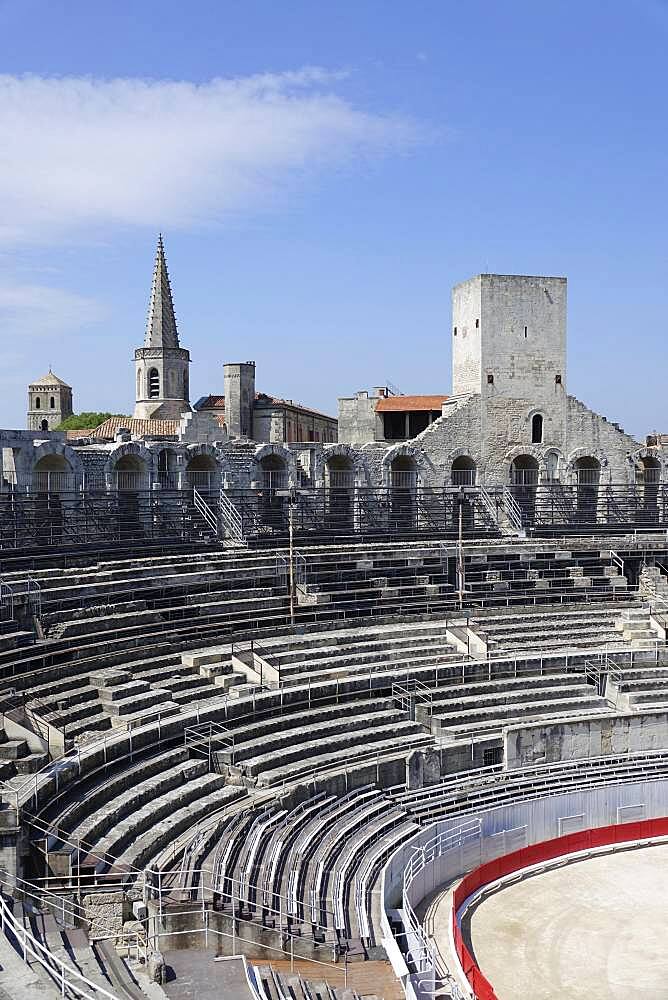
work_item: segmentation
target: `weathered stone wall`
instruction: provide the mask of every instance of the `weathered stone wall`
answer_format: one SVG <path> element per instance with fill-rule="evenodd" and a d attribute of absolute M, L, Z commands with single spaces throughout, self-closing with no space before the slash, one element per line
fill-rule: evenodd
<path fill-rule="evenodd" d="M 453 393 L 457 394 L 480 393 L 482 374 L 482 342 L 480 325 L 482 305 L 481 275 L 455 286 L 452 293 L 452 379 Z"/>
<path fill-rule="evenodd" d="M 506 770 L 541 763 L 547 763 L 595 757 L 610 754 L 620 755 L 648 750 L 662 750 L 668 748 L 668 711 L 658 711 L 630 714 L 614 714 L 596 717 L 588 716 L 559 723 L 536 723 L 507 728 L 504 732 L 504 759 Z"/>
<path fill-rule="evenodd" d="M 340 398 L 338 410 L 338 441 L 347 444 L 360 445 L 382 439 L 382 420 L 380 415 L 375 412 L 375 408 L 378 401 L 378 396 L 370 396 L 366 391 L 361 391 L 351 398 Z"/>

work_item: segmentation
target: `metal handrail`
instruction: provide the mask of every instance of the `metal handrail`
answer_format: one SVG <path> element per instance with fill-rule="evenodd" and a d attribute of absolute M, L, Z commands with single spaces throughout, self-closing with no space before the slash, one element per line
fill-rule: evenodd
<path fill-rule="evenodd" d="M 211 529 L 217 536 L 219 532 L 219 525 L 216 516 L 203 497 L 196 488 L 193 488 L 193 501 L 195 508 Z"/>
<path fill-rule="evenodd" d="M 505 513 L 513 528 L 518 531 L 523 531 L 523 526 L 522 511 L 514 496 L 508 488 L 504 488 L 502 494 L 502 499 Z"/>
<path fill-rule="evenodd" d="M 4 896 L 0 892 L 0 929 L 5 936 L 9 930 L 21 948 L 23 961 L 28 965 L 30 956 L 39 963 L 60 989 L 61 996 L 65 997 L 67 991 L 84 1000 L 119 1000 L 119 997 L 94 983 L 76 969 L 62 961 L 32 935 L 25 926 L 15 917 Z"/>
<path fill-rule="evenodd" d="M 221 488 L 219 496 L 220 512 L 226 526 L 234 537 L 240 541 L 244 541 L 243 518 L 239 511 L 226 494 L 225 490 Z"/>

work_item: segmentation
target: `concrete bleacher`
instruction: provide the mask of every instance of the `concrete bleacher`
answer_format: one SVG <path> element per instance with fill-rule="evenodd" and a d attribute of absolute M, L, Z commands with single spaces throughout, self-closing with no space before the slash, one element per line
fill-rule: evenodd
<path fill-rule="evenodd" d="M 2 794 L 26 809 L 26 837 L 35 871 L 44 871 L 62 888 L 70 877 L 85 876 L 93 887 L 116 875 L 135 902 L 146 868 L 165 875 L 169 905 L 212 906 L 222 919 L 245 923 L 248 934 L 284 951 L 287 939 L 302 958 L 345 953 L 349 960 L 381 958 L 379 881 L 384 863 L 396 848 L 432 819 L 558 785 L 558 777 L 534 771 L 506 778 L 497 766 L 480 769 L 482 761 L 501 760 L 503 728 L 508 724 L 610 713 L 610 698 L 629 712 L 668 703 L 668 669 L 659 657 L 631 660 L 628 650 L 656 649 L 662 641 L 647 608 L 601 541 L 499 541 L 466 544 L 466 591 L 459 606 L 454 546 L 423 542 L 326 545 L 305 548 L 294 628 L 289 624 L 285 553 L 268 549 L 170 552 L 68 566 L 34 565 L 31 571 L 40 588 L 42 636 L 0 638 L 0 683 L 12 688 L 28 718 L 39 719 L 77 751 L 24 787 L 18 780 L 47 761 L 21 741 L 0 737 L 0 780 L 9 782 Z M 603 769 L 563 769 L 567 783 L 603 780 Z M 210 744 L 190 740 L 186 733 L 211 725 Z M 589 657 L 608 678 L 605 692 L 593 682 Z M 268 992 L 291 988 L 272 979 L 263 964 Z M 604 664 L 624 652 L 614 670 Z"/>
<path fill-rule="evenodd" d="M 596 647 L 613 651 L 634 644 L 640 647 L 645 641 L 656 642 L 659 634 L 651 627 L 648 607 L 639 600 L 628 599 L 628 602 L 578 606 L 560 606 L 556 608 L 529 609 L 525 608 L 502 613 L 494 611 L 486 614 L 473 614 L 467 622 L 484 643 L 486 655 L 499 656 L 515 653 L 554 651 L 561 648 L 575 649 Z M 633 628 L 622 627 L 629 622 L 628 615 L 632 615 Z"/>

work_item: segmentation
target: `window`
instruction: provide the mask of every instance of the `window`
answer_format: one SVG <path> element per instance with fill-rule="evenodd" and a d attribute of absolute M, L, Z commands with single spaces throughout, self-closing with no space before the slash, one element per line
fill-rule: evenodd
<path fill-rule="evenodd" d="M 524 326 L 524 336 L 526 340 L 528 333 L 528 327 L 526 326 Z"/>
<path fill-rule="evenodd" d="M 532 417 L 531 428 L 531 439 L 533 444 L 541 444 L 543 440 L 543 418 L 541 414 L 536 414 Z"/>
<path fill-rule="evenodd" d="M 158 369 L 153 368 L 148 371 L 148 394 L 149 398 L 159 398 L 160 394 L 160 379 Z"/>
<path fill-rule="evenodd" d="M 48 423 L 49 422 L 45 419 L 41 421 L 41 423 L 40 427 L 42 431 L 47 431 L 49 428 Z"/>
<path fill-rule="evenodd" d="M 478 329 L 479 327 L 479 318 L 476 318 L 475 324 L 475 328 Z"/>
<path fill-rule="evenodd" d="M 35 400 L 35 407 L 36 409 L 40 409 L 41 407 L 41 401 L 40 397 L 37 397 Z"/>
<path fill-rule="evenodd" d="M 494 375 L 488 372 L 487 377 L 487 382 L 490 386 L 494 384 Z"/>
<path fill-rule="evenodd" d="M 453 333 L 456 338 L 457 335 L 457 328 L 455 325 Z"/>
<path fill-rule="evenodd" d="M 50 402 L 49 404 L 51 409 L 55 409 L 55 399 L 52 395 L 50 398 Z"/>
<path fill-rule="evenodd" d="M 562 384 L 562 378 L 561 374 L 557 374 L 556 376 L 555 374 L 555 384 L 560 385 Z"/>

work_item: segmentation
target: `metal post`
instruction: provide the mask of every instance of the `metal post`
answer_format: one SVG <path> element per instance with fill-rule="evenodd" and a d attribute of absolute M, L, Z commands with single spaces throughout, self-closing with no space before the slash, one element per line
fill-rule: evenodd
<path fill-rule="evenodd" d="M 234 957 L 236 954 L 236 923 L 235 910 L 234 887 L 234 877 L 231 880 L 231 893 L 232 915 L 232 953 Z"/>
<path fill-rule="evenodd" d="M 290 603 L 290 621 L 291 625 L 295 625 L 295 577 L 294 554 L 294 508 L 293 497 L 291 494 L 288 498 L 289 539 L 289 581 Z"/>
<path fill-rule="evenodd" d="M 465 585 L 464 574 L 463 541 L 462 535 L 463 531 L 462 500 L 461 492 L 459 497 L 458 520 L 458 533 L 457 556 L 457 571 L 458 593 L 459 606 L 460 612 L 463 608 L 463 602 Z"/>

